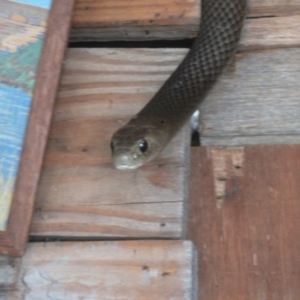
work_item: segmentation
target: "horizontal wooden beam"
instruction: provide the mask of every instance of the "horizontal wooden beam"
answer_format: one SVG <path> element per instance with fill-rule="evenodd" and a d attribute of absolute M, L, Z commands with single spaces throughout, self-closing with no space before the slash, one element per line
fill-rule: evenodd
<path fill-rule="evenodd" d="M 246 19 L 245 24 L 242 36 L 238 48 L 238 52 L 245 52 L 254 50 L 258 50 L 280 48 L 284 48 L 299 47 L 300 45 L 299 29 L 300 23 L 300 14 L 295 16 L 283 16 L 268 18 L 262 18 Z"/>
<path fill-rule="evenodd" d="M 26 294 L 26 299 L 128 299 L 136 300 L 145 299 L 154 300 L 158 299 L 191 300 L 197 300 L 197 265 L 195 252 L 192 243 L 188 241 L 128 241 L 124 242 L 83 242 L 29 243 L 27 250 L 22 259 L 15 259 L 8 257 L 0 256 L 0 299 L 24 299 Z"/>
<path fill-rule="evenodd" d="M 100 0 L 94 1 L 78 0 L 76 6 L 71 37 L 71 41 L 131 41 L 168 40 L 192 38 L 196 36 L 198 31 L 200 20 L 200 0 L 192 0 L 188 1 L 184 0 L 167 0 L 150 2 L 138 0 L 133 1 L 129 0 L 117 0 L 106 2 Z M 241 43 L 240 50 L 268 48 L 269 47 L 283 47 L 300 46 L 298 30 L 300 24 L 300 5 L 297 0 L 287 2 L 282 0 L 268 1 L 253 0 L 249 3 L 248 18 L 245 25 L 244 33 Z"/>
<path fill-rule="evenodd" d="M 288 1 L 284 0 L 271 0 L 273 1 L 265 0 L 249 0 L 249 16 L 252 17 L 264 17 L 295 15 L 300 15 L 300 4 L 298 0 L 292 0 Z"/>

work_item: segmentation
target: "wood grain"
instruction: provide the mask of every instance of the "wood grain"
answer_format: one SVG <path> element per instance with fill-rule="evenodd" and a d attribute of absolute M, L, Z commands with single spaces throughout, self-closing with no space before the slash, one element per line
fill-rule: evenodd
<path fill-rule="evenodd" d="M 179 57 L 181 58 L 184 51 L 173 50 L 119 49 L 69 49 L 64 67 L 57 104 L 44 163 L 42 177 L 37 195 L 36 208 L 31 229 L 31 236 L 88 237 L 164 237 L 181 238 L 185 225 L 185 214 L 189 169 L 189 127 L 184 128 L 170 144 L 159 158 L 149 165 L 132 172 L 123 172 L 115 169 L 112 164 L 109 144 L 113 132 L 128 120 L 148 101 L 176 66 Z"/>
<path fill-rule="evenodd" d="M 32 215 L 36 191 L 48 135 L 59 80 L 60 72 L 68 35 L 74 1 L 70 0 L 62 2 L 54 0 L 50 14 L 48 24 L 48 28 L 43 51 L 37 75 L 36 86 L 34 91 L 30 117 L 28 123 L 26 137 L 24 142 L 17 180 L 15 185 L 14 194 L 7 230 L 4 232 L 0 232 L 0 253 L 19 256 L 23 254 L 28 237 L 28 233 Z"/>
<path fill-rule="evenodd" d="M 300 47 L 299 29 L 300 23 L 300 12 L 299 15 L 291 16 L 284 16 L 265 18 L 259 18 L 249 19 L 245 20 L 245 24 L 243 32 L 238 48 L 238 52 L 245 52 L 249 51 L 258 50 L 279 48 L 283 48 Z"/>
<path fill-rule="evenodd" d="M 271 0 L 273 1 L 267 0 L 249 0 L 249 15 L 252 17 L 262 17 L 266 16 L 267 17 L 274 16 L 299 15 L 300 13 L 300 4 L 299 0 Z"/>
<path fill-rule="evenodd" d="M 138 0 L 133 1 L 129 0 L 115 0 L 107 3 L 102 0 L 93 1 L 85 0 L 77 0 L 76 5 L 71 36 L 71 41 L 105 41 L 168 40 L 192 38 L 196 36 L 198 31 L 200 20 L 200 0 L 167 0 L 150 2 Z M 250 49 L 259 49 L 269 47 L 286 47 L 299 46 L 300 5 L 298 0 L 289 1 L 279 0 L 272 1 L 264 0 L 265 1 L 251 0 L 249 4 L 248 20 L 246 21 L 244 33 L 240 47 L 240 51 L 244 51 Z"/>
<path fill-rule="evenodd" d="M 252 146 L 222 149 L 214 148 L 193 148 L 191 162 L 194 167 L 191 172 L 190 191 L 189 237 L 193 240 L 198 250 L 199 260 L 199 299 L 216 300 L 249 299 L 296 300 L 300 299 L 300 242 L 299 237 L 300 231 L 300 208 L 299 204 L 300 194 L 300 146 L 280 145 L 282 146 Z"/>
<path fill-rule="evenodd" d="M 13 300 L 26 299 L 30 300 L 37 299 L 91 299 L 104 300 L 111 299 L 152 300 L 156 299 L 189 300 L 197 300 L 196 274 L 193 269 L 196 261 L 196 256 L 191 242 L 185 241 L 132 241 L 130 242 L 80 242 L 72 243 L 68 242 L 62 243 L 30 243 L 23 258 L 16 260 L 6 257 L 0 257 L 1 268 L 0 273 L 0 298 Z"/>
<path fill-rule="evenodd" d="M 206 146 L 228 146 L 254 144 L 292 144 L 300 142 L 300 107 L 299 103 L 300 95 L 299 81 L 300 77 L 300 50 L 297 48 L 251 52 L 237 55 L 235 65 L 230 67 L 209 95 L 201 107 L 201 143 Z"/>
<path fill-rule="evenodd" d="M 31 231 L 33 236 L 84 236 L 180 237 L 184 228 L 185 206 L 187 197 L 186 186 L 188 170 L 185 163 L 188 156 L 189 132 L 186 128 L 155 163 L 135 172 L 123 173 L 112 169 L 109 146 L 110 138 L 115 129 L 125 122 L 147 102 L 185 55 L 185 49 L 70 49 L 68 55 L 60 88 L 59 97 L 45 161 L 42 179 L 37 198 L 37 204 Z M 221 80 L 201 108 L 201 123 L 202 145 L 234 145 L 268 143 L 299 143 L 299 98 L 298 79 L 300 60 L 299 49 L 284 49 L 282 50 L 263 51 L 237 55 L 236 63 Z"/>

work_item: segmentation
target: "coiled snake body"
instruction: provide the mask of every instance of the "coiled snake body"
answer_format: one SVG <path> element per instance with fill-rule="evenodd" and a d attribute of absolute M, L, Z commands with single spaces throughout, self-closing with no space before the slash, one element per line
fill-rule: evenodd
<path fill-rule="evenodd" d="M 157 156 L 180 129 L 198 107 L 234 53 L 239 39 L 246 9 L 246 0 L 202 0 L 202 16 L 199 33 L 191 49 L 188 54 L 176 70 L 147 105 L 123 127 L 116 131 L 112 138 L 111 145 L 114 164 L 118 169 L 135 169 L 148 162 Z"/>

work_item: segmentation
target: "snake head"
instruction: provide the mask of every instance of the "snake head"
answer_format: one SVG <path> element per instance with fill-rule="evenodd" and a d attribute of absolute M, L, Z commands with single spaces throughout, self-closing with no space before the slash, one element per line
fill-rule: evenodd
<path fill-rule="evenodd" d="M 157 128 L 152 127 L 138 127 L 128 124 L 116 131 L 112 138 L 111 143 L 111 148 L 112 152 L 113 162 L 116 168 L 122 170 L 130 170 L 135 169 L 143 165 L 148 162 L 154 158 L 163 150 L 165 144 L 160 139 L 164 136 L 158 132 Z"/>

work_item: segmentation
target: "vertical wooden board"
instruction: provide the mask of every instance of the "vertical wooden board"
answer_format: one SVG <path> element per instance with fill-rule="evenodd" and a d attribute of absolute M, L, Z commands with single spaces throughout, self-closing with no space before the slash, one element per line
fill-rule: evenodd
<path fill-rule="evenodd" d="M 33 243 L 29 244 L 26 253 L 22 259 L 14 260 L 0 257 L 1 268 L 0 273 L 0 295 L 1 299 L 17 300 L 26 298 L 27 300 L 40 299 L 90 299 L 105 300 L 109 299 L 118 300 L 128 299 L 133 300 L 171 299 L 176 300 L 197 300 L 197 287 L 194 279 L 198 276 L 194 272 L 197 258 L 192 243 L 188 241 L 127 241 L 125 242 L 85 242 Z"/>
<path fill-rule="evenodd" d="M 253 146 L 221 149 L 215 148 L 194 148 L 192 152 L 192 166 L 190 189 L 191 198 L 189 217 L 189 236 L 195 243 L 199 256 L 199 299 L 216 300 L 249 299 L 296 300 L 300 299 L 300 242 L 299 238 L 300 218 L 300 171 L 300 146 L 285 146 Z"/>
<path fill-rule="evenodd" d="M 173 70 L 186 52 L 172 49 L 167 50 L 147 49 L 70 49 L 66 60 L 51 132 L 44 163 L 43 173 L 37 195 L 36 208 L 31 229 L 32 236 L 60 236 L 101 237 L 105 236 L 124 237 L 180 237 L 185 227 L 184 221 L 188 187 L 190 128 L 184 128 L 167 147 L 158 159 L 135 171 L 126 172 L 115 169 L 111 161 L 110 140 L 113 132 L 138 112 L 153 95 Z"/>

